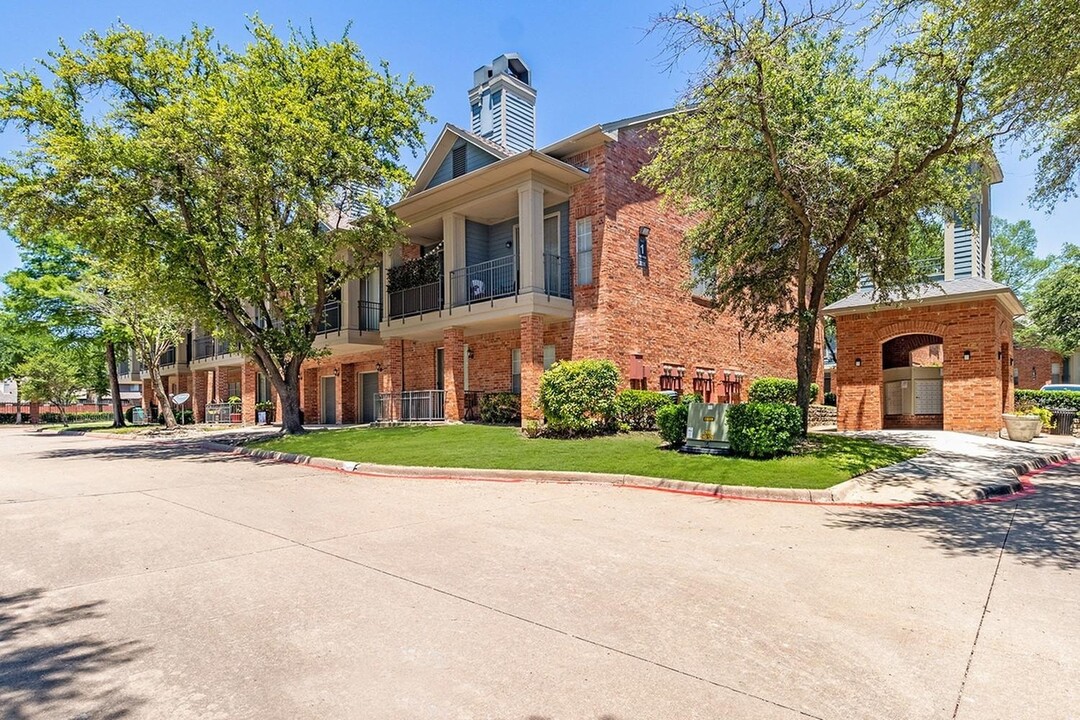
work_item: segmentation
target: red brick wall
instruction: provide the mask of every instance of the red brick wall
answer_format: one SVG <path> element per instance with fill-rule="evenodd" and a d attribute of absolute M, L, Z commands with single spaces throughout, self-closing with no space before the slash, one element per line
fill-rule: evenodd
<path fill-rule="evenodd" d="M 838 426 L 840 430 L 879 429 L 883 426 L 882 369 L 882 344 L 889 339 L 907 334 L 931 334 L 943 338 L 943 429 L 994 434 L 1001 428 L 1001 413 L 1012 409 L 1012 385 L 1009 365 L 1013 320 L 993 299 L 978 301 L 904 309 L 890 309 L 837 317 L 837 366 L 835 374 L 838 397 Z M 971 351 L 971 360 L 963 360 L 964 350 Z"/>
<path fill-rule="evenodd" d="M 1014 351 L 1016 374 L 1016 385 L 1018 389 L 1040 389 L 1043 385 L 1055 382 L 1061 382 L 1060 376 L 1063 366 L 1063 359 L 1061 355 L 1052 351 L 1039 348 L 1028 348 L 1016 347 Z M 1052 364 L 1057 364 L 1059 376 L 1055 379 L 1052 373 Z"/>
<path fill-rule="evenodd" d="M 646 128 L 621 129 L 617 142 L 567 159 L 571 164 L 588 166 L 591 177 L 575 189 L 570 205 L 571 254 L 576 263 L 575 220 L 584 217 L 593 218 L 594 287 L 575 286 L 575 316 L 571 339 L 574 358 L 605 357 L 617 362 L 624 376 L 629 373 L 631 354 L 642 354 L 648 375 L 646 387 L 657 390 L 663 363 L 685 365 L 687 390 L 696 367 L 745 372 L 744 386 L 759 376 L 795 377 L 794 356 L 795 332 L 787 332 L 763 338 L 751 336 L 735 316 L 714 311 L 694 299 L 685 287 L 690 275 L 689 262 L 682 248 L 682 238 L 694 221 L 662 206 L 656 194 L 633 179 L 648 157 L 655 135 Z M 647 272 L 637 266 L 638 227 L 649 226 Z"/>

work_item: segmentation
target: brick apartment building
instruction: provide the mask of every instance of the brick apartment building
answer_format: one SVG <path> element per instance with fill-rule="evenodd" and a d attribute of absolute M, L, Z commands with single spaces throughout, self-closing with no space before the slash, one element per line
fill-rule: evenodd
<path fill-rule="evenodd" d="M 302 405 L 307 423 L 364 423 L 379 420 L 465 420 L 474 417 L 479 393 L 505 391 L 521 393 L 523 421 L 540 417 L 534 405 L 541 373 L 556 360 L 605 357 L 616 362 L 628 386 L 700 393 L 713 401 L 740 400 L 750 379 L 765 375 L 794 377 L 794 333 L 754 338 L 734 316 L 714 312 L 688 287 L 690 264 L 679 248 L 690 221 L 661 207 L 658 196 L 635 180 L 655 139 L 653 125 L 670 110 L 591 127 L 546 147 L 535 149 L 535 93 L 527 65 L 510 53 L 477 70 L 470 93 L 470 129 L 446 125 L 416 174 L 414 186 L 393 208 L 406 224 L 408 241 L 386 252 L 380 270 L 348 282 L 330 304 L 317 343 L 330 354 L 307 363 L 302 370 Z M 197 420 L 202 420 L 206 403 L 241 396 L 242 420 L 254 421 L 254 403 L 272 399 L 272 390 L 250 362 L 220 341 L 196 334 L 167 358 L 165 373 L 171 392 L 192 392 Z"/>

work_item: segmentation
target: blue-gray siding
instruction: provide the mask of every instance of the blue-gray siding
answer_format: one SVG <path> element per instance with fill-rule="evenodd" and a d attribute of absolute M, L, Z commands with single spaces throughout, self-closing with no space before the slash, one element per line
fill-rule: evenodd
<path fill-rule="evenodd" d="M 954 278 L 970 277 L 973 275 L 973 255 L 972 229 L 955 225 L 953 236 Z"/>
<path fill-rule="evenodd" d="M 524 100 L 511 93 L 507 93 L 505 106 L 506 144 L 507 149 L 512 152 L 520 152 L 532 148 L 535 141 L 535 108 Z M 496 127 L 500 126 L 496 121 Z"/>
<path fill-rule="evenodd" d="M 467 220 L 465 232 L 466 238 L 466 265 L 473 265 L 513 254 L 512 242 L 514 226 L 518 224 L 518 219 L 514 218 L 497 224 L 489 226 Z M 566 202 L 543 209 L 545 216 L 559 212 L 560 258 L 563 288 L 570 288 L 571 277 L 569 243 L 569 203 Z"/>
<path fill-rule="evenodd" d="M 475 145 L 460 138 L 453 147 L 455 148 L 463 146 L 466 148 L 466 172 L 471 172 L 498 161 L 499 158 Z M 443 160 L 425 189 L 434 187 L 453 179 L 453 150 Z"/>

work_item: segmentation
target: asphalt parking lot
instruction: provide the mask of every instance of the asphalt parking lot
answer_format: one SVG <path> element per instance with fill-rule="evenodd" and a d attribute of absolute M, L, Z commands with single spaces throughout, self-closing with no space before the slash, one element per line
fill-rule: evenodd
<path fill-rule="evenodd" d="M 6 428 L 0 441 L 0 718 L 604 718 L 1080 718 L 1080 463 L 1039 474 L 1036 493 L 1022 499 L 973 505 L 875 510 L 716 499 L 607 486 L 357 477 L 146 441 L 50 436 Z"/>

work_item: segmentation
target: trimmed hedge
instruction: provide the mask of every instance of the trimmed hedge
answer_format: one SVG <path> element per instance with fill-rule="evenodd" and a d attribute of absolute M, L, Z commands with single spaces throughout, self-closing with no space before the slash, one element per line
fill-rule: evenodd
<path fill-rule="evenodd" d="M 614 404 L 614 412 L 616 421 L 621 425 L 626 425 L 632 430 L 651 430 L 657 428 L 657 412 L 665 406 L 673 404 L 671 399 L 667 396 L 655 391 L 627 389 L 617 393 Z"/>
<path fill-rule="evenodd" d="M 688 405 L 693 402 L 702 402 L 702 397 L 696 393 L 682 395 L 679 402 L 666 405 L 659 408 L 656 414 L 656 420 L 661 438 L 673 448 L 678 448 L 685 443 L 688 421 Z"/>
<path fill-rule="evenodd" d="M 802 419 L 799 407 L 786 403 L 771 403 L 749 402 L 730 406 L 727 411 L 728 437 L 733 454 L 755 458 L 771 458 L 778 455 L 790 453 L 802 431 Z"/>
<path fill-rule="evenodd" d="M 492 392 L 483 394 L 480 399 L 479 412 L 481 422 L 488 424 L 506 424 L 519 422 L 521 417 L 520 397 L 517 393 L 505 392 Z"/>
<path fill-rule="evenodd" d="M 615 398 L 619 383 L 619 370 L 611 360 L 583 360 L 558 362 L 540 376 L 539 403 L 547 424 L 546 434 L 573 436 L 587 435 L 611 430 L 613 425 Z"/>
<path fill-rule="evenodd" d="M 836 393 L 832 392 L 828 392 L 824 394 L 823 403 L 826 406 L 836 407 L 837 403 L 837 398 Z"/>
<path fill-rule="evenodd" d="M 112 411 L 108 412 L 90 412 L 68 413 L 66 417 L 68 424 L 75 423 L 96 422 L 113 419 Z M 54 411 L 48 411 L 39 413 L 39 423 L 44 424 L 56 424 L 61 422 L 61 417 L 59 413 Z M 16 413 L 0 413 L 0 424 L 15 424 Z M 28 407 L 24 407 L 22 414 L 23 424 L 30 423 L 30 413 Z"/>
<path fill-rule="evenodd" d="M 1015 390 L 1014 401 L 1017 405 L 1028 403 L 1038 407 L 1049 409 L 1056 408 L 1070 408 L 1080 412 L 1080 392 L 1070 391 Z"/>
<path fill-rule="evenodd" d="M 752 381 L 748 391 L 748 402 L 755 403 L 782 403 L 797 404 L 797 381 L 792 379 L 769 377 L 763 377 Z M 819 387 L 816 383 L 812 383 L 810 389 L 811 403 L 816 399 Z"/>

